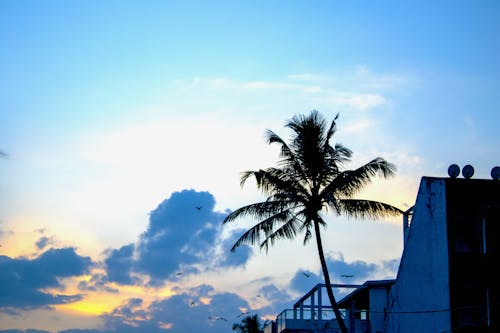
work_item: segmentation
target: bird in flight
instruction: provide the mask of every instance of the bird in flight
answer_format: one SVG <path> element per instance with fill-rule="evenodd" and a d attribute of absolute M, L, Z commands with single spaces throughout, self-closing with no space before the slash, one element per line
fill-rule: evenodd
<path fill-rule="evenodd" d="M 302 272 L 304 276 L 306 276 L 308 279 L 310 277 L 310 273 Z"/>
<path fill-rule="evenodd" d="M 201 210 L 202 206 L 196 206 L 194 207 L 198 210 Z"/>
<path fill-rule="evenodd" d="M 350 278 L 354 277 L 352 276 L 354 275 L 350 275 L 342 274 L 341 277 Z"/>

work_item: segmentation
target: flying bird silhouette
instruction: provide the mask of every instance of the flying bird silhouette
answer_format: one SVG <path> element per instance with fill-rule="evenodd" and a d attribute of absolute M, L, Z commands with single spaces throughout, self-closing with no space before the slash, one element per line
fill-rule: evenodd
<path fill-rule="evenodd" d="M 196 206 L 194 207 L 198 210 L 201 210 L 202 206 Z"/>
<path fill-rule="evenodd" d="M 354 277 L 352 276 L 354 275 L 350 275 L 342 274 L 341 277 L 350 278 Z"/>
<path fill-rule="evenodd" d="M 304 272 L 302 272 L 304 276 L 305 275 L 308 279 L 309 278 L 311 274 Z"/>

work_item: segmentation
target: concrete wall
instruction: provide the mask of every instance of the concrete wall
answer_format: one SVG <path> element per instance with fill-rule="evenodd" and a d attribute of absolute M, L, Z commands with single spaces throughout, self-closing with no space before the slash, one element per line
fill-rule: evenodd
<path fill-rule="evenodd" d="M 385 288 L 374 288 L 369 290 L 369 311 L 370 323 L 369 332 L 373 333 L 384 332 L 385 326 L 385 307 L 387 303 L 388 294 L 388 290 Z"/>
<path fill-rule="evenodd" d="M 416 202 L 401 261 L 396 282 L 393 286 L 389 295 L 387 309 L 386 333 L 397 333 L 446 332 L 451 328 L 450 312 L 446 310 L 450 308 L 447 234 L 445 179 L 422 177 Z"/>

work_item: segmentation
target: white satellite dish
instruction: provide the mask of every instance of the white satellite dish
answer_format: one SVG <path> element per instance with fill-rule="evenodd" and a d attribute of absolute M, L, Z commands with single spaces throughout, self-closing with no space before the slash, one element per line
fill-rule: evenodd
<path fill-rule="evenodd" d="M 496 167 L 493 167 L 491 171 L 491 175 L 492 179 L 496 180 L 500 180 L 500 167 L 498 166 L 494 166 Z"/>
<path fill-rule="evenodd" d="M 462 174 L 465 179 L 469 179 L 473 176 L 474 172 L 474 168 L 470 165 L 465 165 L 462 170 Z"/>
<path fill-rule="evenodd" d="M 458 165 L 457 164 L 453 164 L 449 166 L 448 171 L 448 175 L 452 178 L 456 178 L 460 173 L 460 169 Z"/>

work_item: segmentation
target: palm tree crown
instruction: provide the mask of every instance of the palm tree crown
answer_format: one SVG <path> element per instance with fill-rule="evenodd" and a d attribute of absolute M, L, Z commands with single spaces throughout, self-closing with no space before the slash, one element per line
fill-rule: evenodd
<path fill-rule="evenodd" d="M 329 142 L 336 130 L 337 115 L 328 128 L 325 119 L 314 109 L 309 116 L 301 115 L 294 116 L 285 126 L 293 130 L 294 134 L 289 145 L 270 129 L 266 131 L 268 144 L 278 143 L 281 147 L 280 158 L 277 168 L 272 167 L 255 171 L 244 171 L 241 178 L 242 187 L 250 177 L 254 177 L 260 190 L 267 195 L 267 200 L 242 207 L 229 214 L 222 223 L 226 223 L 245 216 L 252 216 L 261 221 L 243 234 L 230 250 L 234 251 L 241 244 L 255 244 L 260 242 L 262 234 L 266 237 L 259 245 L 266 250 L 279 238 L 294 238 L 300 231 L 305 231 L 304 244 L 310 239 L 314 220 L 324 227 L 325 223 L 320 214 L 323 210 L 332 210 L 335 214 L 359 218 L 378 218 L 402 213 L 400 210 L 390 205 L 375 201 L 354 199 L 353 197 L 378 174 L 386 178 L 395 174 L 396 167 L 379 156 L 356 170 L 342 170 L 345 163 L 350 161 L 353 152 L 339 143 L 332 147 Z"/>
<path fill-rule="evenodd" d="M 242 217 L 249 216 L 256 218 L 259 222 L 244 233 L 233 246 L 231 251 L 244 244 L 258 244 L 266 250 L 279 239 L 294 239 L 298 233 L 304 233 L 304 245 L 308 242 L 314 233 L 328 295 L 342 332 L 348 333 L 334 297 L 322 245 L 320 226 L 327 226 L 320 213 L 330 211 L 337 215 L 359 218 L 378 218 L 402 214 L 401 210 L 391 205 L 376 201 L 358 199 L 354 198 L 377 174 L 385 178 L 395 175 L 396 167 L 379 156 L 355 170 L 344 170 L 345 164 L 351 161 L 352 151 L 341 144 L 330 145 L 330 140 L 336 132 L 336 122 L 338 115 L 329 124 L 315 109 L 308 115 L 296 115 L 284 125 L 293 132 L 289 143 L 270 130 L 266 131 L 267 143 L 280 145 L 280 158 L 276 167 L 243 172 L 241 178 L 241 187 L 251 176 L 255 179 L 258 187 L 267 197 L 265 201 L 244 206 L 232 212 L 224 219 L 223 224 L 230 222 Z"/>

